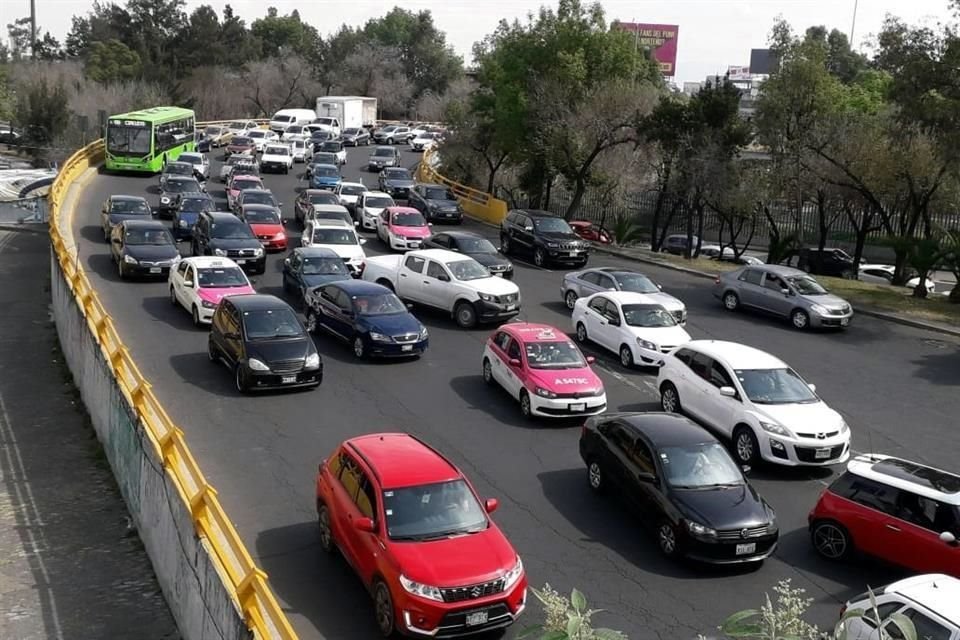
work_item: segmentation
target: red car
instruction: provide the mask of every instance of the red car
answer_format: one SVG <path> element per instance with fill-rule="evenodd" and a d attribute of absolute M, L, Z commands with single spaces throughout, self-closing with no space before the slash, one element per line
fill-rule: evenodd
<path fill-rule="evenodd" d="M 248 223 L 256 236 L 267 251 L 281 251 L 286 250 L 288 242 L 280 213 L 273 205 L 252 203 L 242 205 L 238 217 Z"/>
<path fill-rule="evenodd" d="M 386 433 L 361 436 L 346 441 L 319 468 L 316 484 L 320 545 L 327 553 L 339 549 L 358 574 L 374 599 L 377 627 L 386 638 L 397 632 L 405 635 L 444 638 L 509 627 L 525 609 L 527 582 L 521 559 L 501 531 L 488 516 L 498 507 L 496 499 L 479 500 L 471 484 L 451 461 L 425 443 L 408 434 Z"/>
<path fill-rule="evenodd" d="M 942 573 L 960 577 L 960 476 L 895 457 L 875 455 L 860 455 L 849 462 L 847 469 L 823 494 L 809 516 L 809 528 L 813 546 L 821 556 L 831 560 L 847 558 L 856 550 L 921 573 Z"/>
<path fill-rule="evenodd" d="M 612 238 L 608 235 L 606 231 L 599 228 L 589 221 L 576 220 L 569 223 L 575 234 L 586 240 L 608 244 L 612 244 Z"/>
<path fill-rule="evenodd" d="M 256 147 L 254 142 L 251 138 L 244 136 L 234 136 L 228 144 L 225 150 L 225 156 L 228 157 L 234 154 L 244 154 L 254 156 L 256 152 Z"/>

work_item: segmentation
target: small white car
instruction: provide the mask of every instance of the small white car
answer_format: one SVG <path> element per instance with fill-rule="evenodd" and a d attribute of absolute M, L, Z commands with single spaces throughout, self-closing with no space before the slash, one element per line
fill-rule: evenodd
<path fill-rule="evenodd" d="M 280 141 L 279 135 L 272 131 L 265 129 L 255 129 L 247 132 L 246 136 L 253 140 L 257 153 L 262 153 L 267 144 Z"/>
<path fill-rule="evenodd" d="M 368 191 L 361 194 L 358 198 L 356 206 L 356 213 L 360 227 L 364 230 L 376 231 L 379 217 L 385 208 L 395 206 L 396 204 L 392 197 L 386 193 L 378 191 Z"/>
<path fill-rule="evenodd" d="M 825 466 L 846 462 L 850 456 L 850 429 L 841 415 L 829 407 L 815 392 L 815 388 L 781 360 L 763 351 L 738 343 L 708 340 L 694 340 L 663 356 L 657 380 L 663 410 L 667 412 L 683 412 L 732 440 L 734 457 L 743 465 L 751 465 L 762 459 L 771 463 L 789 466 Z"/>
<path fill-rule="evenodd" d="M 304 140 L 308 139 L 310 135 L 310 131 L 306 127 L 306 125 L 298 124 L 294 124 L 289 126 L 283 131 L 282 138 L 285 142 L 290 142 L 297 139 Z"/>
<path fill-rule="evenodd" d="M 294 159 L 292 151 L 289 145 L 285 143 L 271 143 L 265 145 L 259 163 L 260 171 L 264 173 L 269 172 L 280 172 L 286 175 L 292 168 L 294 163 Z"/>
<path fill-rule="evenodd" d="M 622 365 L 628 368 L 635 366 L 657 366 L 662 359 L 662 355 L 691 340 L 690 336 L 678 323 L 674 315 L 660 304 L 655 296 L 625 291 L 608 291 L 594 294 L 586 298 L 577 298 L 572 315 L 572 326 L 580 343 L 590 341 L 618 354 Z"/>
<path fill-rule="evenodd" d="M 846 640 L 877 640 L 909 637 L 898 625 L 898 613 L 912 622 L 919 638 L 942 640 L 960 640 L 960 579 L 943 574 L 924 574 L 910 577 L 890 584 L 874 592 L 876 607 L 882 634 L 873 615 L 869 592 L 856 596 L 844 606 L 843 612 L 862 610 L 866 617 L 852 617 L 843 622 L 843 629 L 840 636 Z"/>
<path fill-rule="evenodd" d="M 246 135 L 248 132 L 259 128 L 259 126 L 254 120 L 239 120 L 230 122 L 226 125 L 226 129 L 233 135 Z"/>
<path fill-rule="evenodd" d="M 222 298 L 231 295 L 256 293 L 242 268 L 232 260 L 225 257 L 195 256 L 183 259 L 176 267 L 170 270 L 168 278 L 169 295 L 172 304 L 181 306 L 192 314 L 194 325 L 210 324 L 215 310 Z"/>
<path fill-rule="evenodd" d="M 419 152 L 434 148 L 438 143 L 438 134 L 427 132 L 425 132 L 418 135 L 410 140 L 410 147 L 412 151 Z"/>
<path fill-rule="evenodd" d="M 892 285 L 895 269 L 894 265 L 878 264 L 861 264 L 859 268 L 859 279 L 863 282 Z M 919 278 L 915 277 L 910 279 L 906 282 L 905 287 L 912 290 L 915 289 L 919 282 Z M 928 293 L 935 293 L 935 284 L 932 280 L 928 278 L 925 284 Z"/>
<path fill-rule="evenodd" d="M 304 163 L 308 158 L 312 156 L 312 145 L 305 139 L 295 138 L 290 141 L 290 147 L 294 163 Z"/>
<path fill-rule="evenodd" d="M 209 159 L 206 154 L 198 152 L 184 152 L 178 157 L 178 161 L 183 162 L 187 162 L 193 165 L 195 173 L 202 177 L 202 180 L 207 181 L 210 177 L 210 164 Z"/>
<path fill-rule="evenodd" d="M 359 182 L 341 182 L 333 191 L 339 198 L 342 205 L 352 212 L 354 211 L 358 200 L 361 195 L 366 192 L 366 186 Z"/>
<path fill-rule="evenodd" d="M 317 220 L 311 219 L 306 222 L 301 238 L 301 244 L 305 247 L 324 247 L 333 250 L 347 265 L 356 274 L 362 273 L 367 258 L 362 246 L 367 240 L 358 237 L 354 229 L 349 223 L 340 220 L 326 219 Z"/>

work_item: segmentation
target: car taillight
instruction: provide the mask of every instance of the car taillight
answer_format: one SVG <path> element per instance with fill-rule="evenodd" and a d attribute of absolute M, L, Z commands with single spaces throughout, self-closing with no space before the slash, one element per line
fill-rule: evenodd
<path fill-rule="evenodd" d="M 721 281 L 719 277 L 716 277 L 714 283 L 715 281 L 715 284 L 719 285 Z"/>

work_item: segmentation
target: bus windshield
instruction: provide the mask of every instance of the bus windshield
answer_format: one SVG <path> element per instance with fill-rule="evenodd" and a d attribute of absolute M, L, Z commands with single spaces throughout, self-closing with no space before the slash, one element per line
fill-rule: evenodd
<path fill-rule="evenodd" d="M 109 126 L 107 134 L 107 151 L 114 155 L 134 156 L 139 157 L 151 154 L 151 126 L 145 122 L 143 127 L 119 126 Z"/>

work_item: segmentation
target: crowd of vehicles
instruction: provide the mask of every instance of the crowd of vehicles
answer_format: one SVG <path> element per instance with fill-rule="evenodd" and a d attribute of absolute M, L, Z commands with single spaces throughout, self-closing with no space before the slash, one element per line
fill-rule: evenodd
<path fill-rule="evenodd" d="M 289 239 L 281 204 L 258 174 L 274 166 L 294 167 L 294 154 L 283 154 L 283 163 L 263 162 L 277 143 L 268 142 L 258 163 L 254 150 L 234 151 L 217 174 L 225 181 L 228 212 L 205 192 L 196 174 L 211 175 L 205 157 L 167 162 L 156 208 L 139 196 L 112 195 L 103 205 L 99 220 L 121 274 L 166 277 L 171 304 L 183 308 L 197 326 L 210 326 L 206 347 L 211 361 L 227 367 L 239 393 L 322 385 L 324 367 L 314 339 L 341 341 L 355 358 L 430 358 L 430 333 L 418 317 L 418 308 L 438 310 L 466 330 L 487 322 L 491 331 L 475 355 L 484 383 L 500 388 L 529 420 L 574 420 L 583 425 L 578 447 L 590 491 L 599 494 L 615 487 L 644 518 L 662 555 L 715 564 L 760 563 L 776 551 L 780 534 L 776 513 L 747 479 L 750 468 L 761 464 L 818 467 L 850 463 L 809 513 L 811 545 L 826 560 L 846 559 L 855 550 L 922 572 L 960 575 L 960 476 L 896 458 L 852 454 L 850 427 L 795 370 L 775 356 L 746 345 L 691 337 L 687 305 L 645 274 L 625 268 L 588 267 L 592 241 L 604 242 L 599 229 L 577 228 L 547 211 L 511 210 L 499 229 L 499 248 L 479 233 L 439 225 L 464 220 L 457 198 L 444 185 L 416 183 L 392 146 L 392 164 L 381 164 L 376 186 L 344 180 L 337 155 L 348 141 L 342 137 L 329 162 L 311 163 L 309 186 L 296 195 L 292 216 L 302 229 L 299 242 Z M 407 434 L 383 433 L 347 439 L 318 466 L 316 502 L 321 548 L 344 554 L 371 593 L 380 632 L 447 637 L 509 626 L 527 605 L 527 578 L 522 561 L 490 516 L 498 501 L 481 499 L 467 478 L 437 450 Z M 795 329 L 848 328 L 854 312 L 848 303 L 829 294 L 809 273 L 783 266 L 745 265 L 715 280 L 713 294 L 727 311 L 748 308 L 786 318 Z M 616 355 L 621 367 L 653 369 L 662 412 L 620 413 L 608 411 L 605 384 L 580 346 L 591 343 Z M 937 638 L 960 624 L 933 589 L 958 589 L 946 575 L 889 585 L 876 596 L 884 611 L 906 611 Z M 569 328 L 518 320 L 524 303 L 510 256 L 527 256 L 535 267 L 574 266 L 560 277 L 558 302 L 570 312 Z M 277 276 L 289 301 L 259 292 L 247 274 L 265 275 L 267 251 L 289 251 Z M 242 123 L 217 131 L 220 148 L 257 130 Z M 400 125 L 383 128 L 372 136 L 380 145 L 414 130 Z M 290 113 L 282 138 L 307 135 L 299 114 Z M 387 255 L 368 256 L 364 246 L 375 237 Z M 176 241 L 189 238 L 192 256 L 181 258 Z M 154 218 L 153 211 L 172 216 L 172 228 Z"/>

